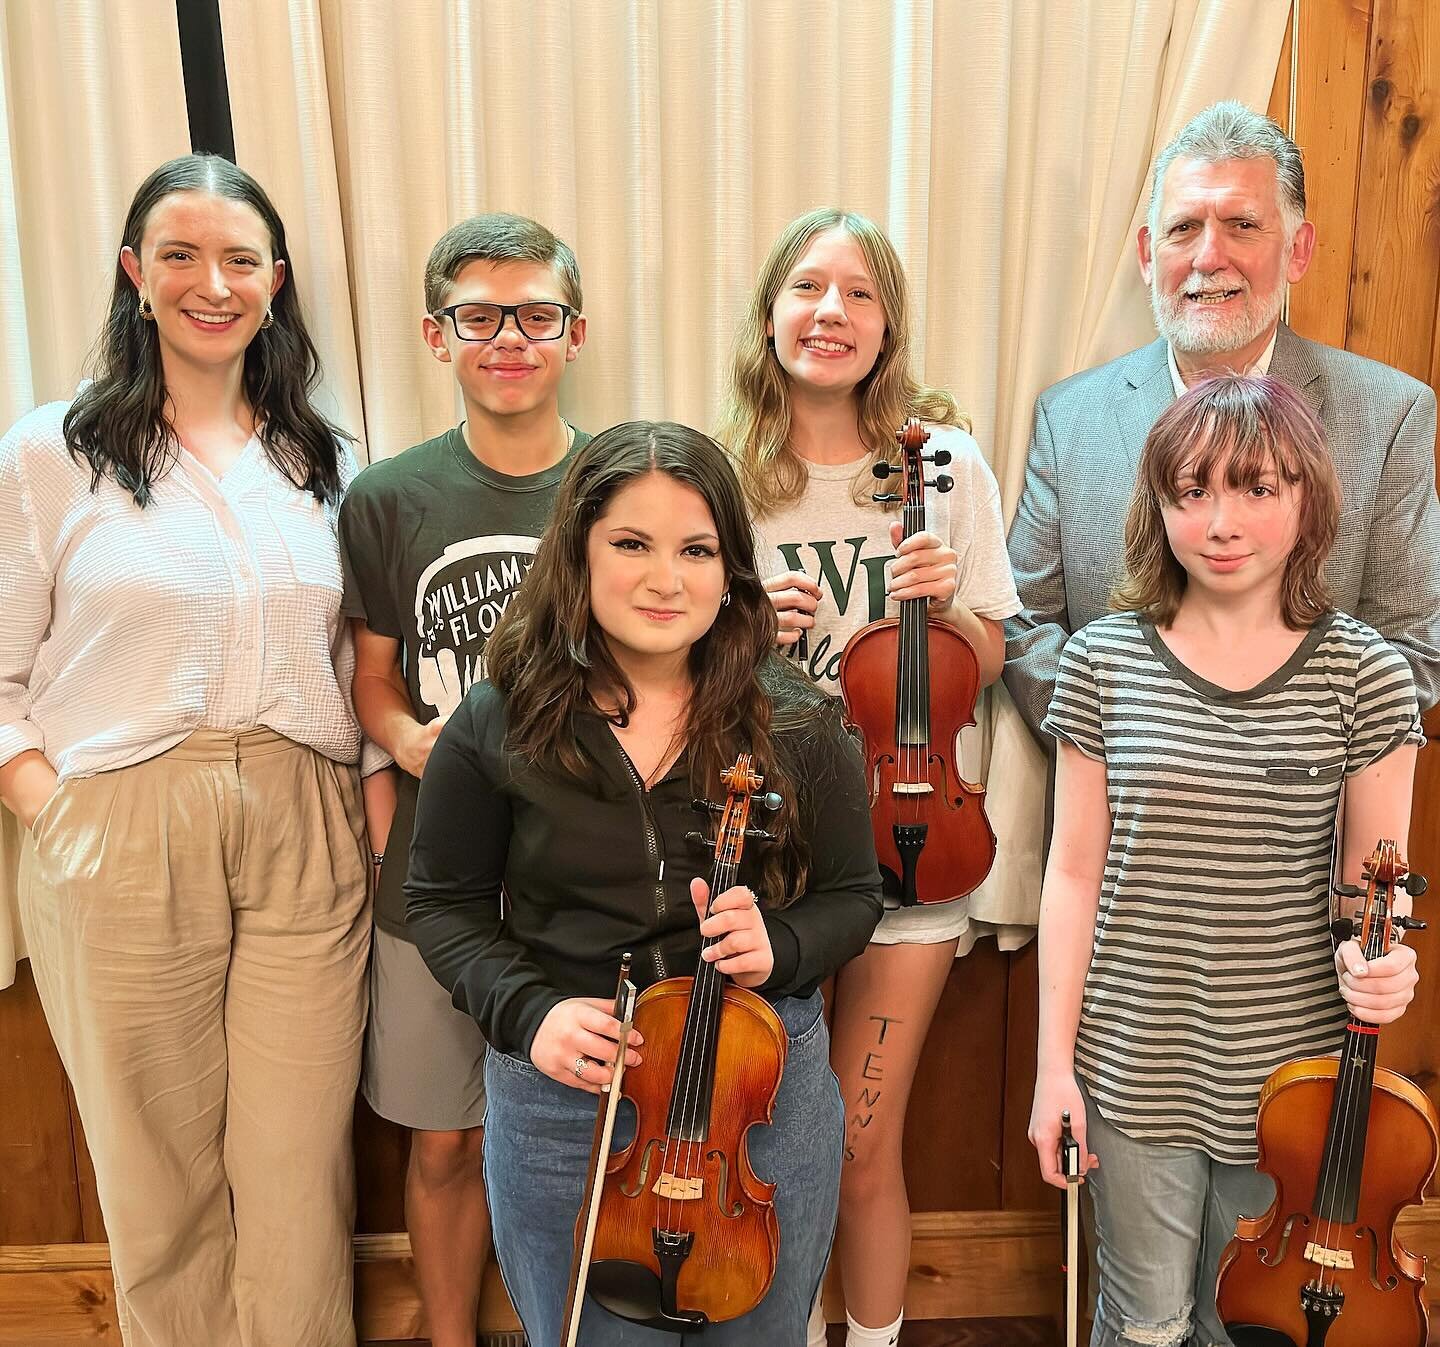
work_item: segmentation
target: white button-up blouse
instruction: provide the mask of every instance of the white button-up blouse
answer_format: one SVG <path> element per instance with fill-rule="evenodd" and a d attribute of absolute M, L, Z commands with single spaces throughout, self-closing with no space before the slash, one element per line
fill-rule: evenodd
<path fill-rule="evenodd" d="M 336 510 L 287 480 L 254 437 L 220 479 L 183 448 L 143 509 L 108 476 L 92 493 L 89 462 L 73 460 L 63 442 L 62 423 L 67 404 L 53 402 L 23 417 L 0 442 L 0 765 L 27 749 L 42 749 L 63 780 L 129 765 L 164 752 L 200 726 L 227 731 L 266 726 L 339 762 L 357 762 L 362 739 L 349 702 L 354 650 L 339 610 L 342 582 L 336 537 Z M 342 477 L 347 485 L 356 470 L 352 455 L 342 451 Z"/>

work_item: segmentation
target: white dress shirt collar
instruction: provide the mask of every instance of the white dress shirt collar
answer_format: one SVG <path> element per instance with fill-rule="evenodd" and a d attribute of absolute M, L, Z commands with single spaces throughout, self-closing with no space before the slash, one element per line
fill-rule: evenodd
<path fill-rule="evenodd" d="M 1279 326 L 1265 349 L 1251 367 L 1243 372 L 1250 375 L 1260 375 L 1267 374 L 1274 354 Z M 1167 343 L 1167 360 L 1176 396 L 1180 397 L 1188 390 L 1178 368 L 1173 346 Z"/>

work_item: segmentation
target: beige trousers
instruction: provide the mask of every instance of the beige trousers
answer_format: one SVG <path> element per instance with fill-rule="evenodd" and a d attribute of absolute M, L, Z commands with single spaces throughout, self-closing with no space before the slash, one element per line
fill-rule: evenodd
<path fill-rule="evenodd" d="M 41 1001 L 78 1101 L 109 1237 L 122 1335 L 128 1347 L 351 1347 L 354 1189 L 351 1125 L 363 1033 L 370 924 L 363 822 L 357 773 L 266 729 L 233 734 L 201 730 L 165 754 L 135 766 L 64 782 L 37 818 L 20 860 L 21 909 Z"/>

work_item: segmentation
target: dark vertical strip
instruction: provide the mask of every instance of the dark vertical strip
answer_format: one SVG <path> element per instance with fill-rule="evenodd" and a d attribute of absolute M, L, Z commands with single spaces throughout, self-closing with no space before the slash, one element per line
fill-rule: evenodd
<path fill-rule="evenodd" d="M 235 151 L 218 0 L 176 0 L 180 49 L 192 151 L 216 153 L 234 162 Z"/>

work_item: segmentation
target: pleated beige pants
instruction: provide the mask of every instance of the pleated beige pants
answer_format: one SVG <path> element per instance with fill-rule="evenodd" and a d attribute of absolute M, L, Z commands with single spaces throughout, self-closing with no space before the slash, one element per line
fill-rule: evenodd
<path fill-rule="evenodd" d="M 172 750 L 138 765 L 65 782 L 37 818 L 20 860 L 21 911 L 43 1008 L 76 1094 L 95 1170 L 116 1280 L 121 1333 L 128 1347 L 349 1347 L 353 1343 L 351 1234 L 355 1209 L 351 1125 L 363 1033 L 370 924 L 362 811 L 357 772 L 265 729 L 235 734 L 199 730 Z"/>

